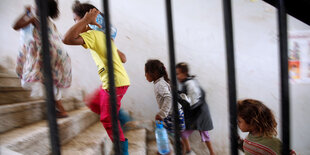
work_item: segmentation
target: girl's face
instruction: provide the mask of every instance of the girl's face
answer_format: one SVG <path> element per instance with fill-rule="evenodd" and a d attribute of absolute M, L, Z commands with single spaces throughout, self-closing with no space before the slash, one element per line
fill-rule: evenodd
<path fill-rule="evenodd" d="M 77 22 L 82 19 L 82 18 L 77 15 L 74 13 L 73 14 L 73 18 L 75 22 Z"/>
<path fill-rule="evenodd" d="M 244 132 L 250 132 L 251 130 L 251 129 L 250 125 L 245 122 L 245 120 L 238 116 L 238 125 L 241 131 Z"/>
<path fill-rule="evenodd" d="M 182 73 L 180 68 L 176 68 L 176 76 L 179 82 L 180 82 L 184 81 L 187 77 L 188 76 L 184 73 Z"/>
<path fill-rule="evenodd" d="M 152 82 L 153 80 L 149 73 L 145 72 L 145 76 L 147 80 L 147 81 Z"/>

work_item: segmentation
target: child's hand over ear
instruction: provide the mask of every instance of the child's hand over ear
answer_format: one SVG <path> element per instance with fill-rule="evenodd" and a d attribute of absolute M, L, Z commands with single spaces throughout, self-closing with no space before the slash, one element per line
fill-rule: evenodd
<path fill-rule="evenodd" d="M 88 24 L 95 25 L 99 27 L 100 29 L 101 27 L 101 25 L 96 22 L 96 18 L 100 12 L 99 10 L 98 12 L 98 10 L 94 8 L 92 9 L 88 12 L 87 12 L 83 18 L 87 21 Z"/>

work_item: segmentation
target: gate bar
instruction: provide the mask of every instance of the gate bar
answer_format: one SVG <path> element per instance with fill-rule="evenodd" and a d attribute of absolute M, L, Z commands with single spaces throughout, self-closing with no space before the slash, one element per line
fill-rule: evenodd
<path fill-rule="evenodd" d="M 114 147 L 114 151 L 116 155 L 121 155 L 122 153 L 120 145 L 119 133 L 118 126 L 118 117 L 116 107 L 116 94 L 114 76 L 113 57 L 112 53 L 110 31 L 111 33 L 110 24 L 109 4 L 109 1 L 107 0 L 103 0 L 103 4 L 105 20 L 106 33 L 106 44 L 105 42 L 107 48 L 108 68 L 109 85 L 110 101 L 110 109 L 112 121 L 113 139 Z"/>
<path fill-rule="evenodd" d="M 60 146 L 58 132 L 58 127 L 56 119 L 55 101 L 54 97 L 52 73 L 51 72 L 50 54 L 49 49 L 49 45 L 48 32 L 47 34 L 48 29 L 47 25 L 48 25 L 47 21 L 48 15 L 48 9 L 47 0 L 36 0 L 36 4 L 38 7 L 40 21 L 41 37 L 42 41 L 43 59 L 43 68 L 44 82 L 46 93 L 46 97 L 47 115 L 49 127 L 51 146 L 52 155 L 60 155 Z"/>
<path fill-rule="evenodd" d="M 283 0 L 279 0 L 277 1 L 278 9 L 278 21 L 279 39 L 280 61 L 280 65 L 281 91 L 281 110 L 282 124 L 281 122 L 282 128 L 282 138 L 283 142 L 282 153 L 283 155 L 287 155 L 289 154 L 290 144 L 290 115 L 289 90 L 288 69 L 288 50 L 287 29 L 287 21 L 286 12 L 285 1 Z"/>
<path fill-rule="evenodd" d="M 229 114 L 230 121 L 229 125 L 230 137 L 230 145 L 231 155 L 238 155 L 238 150 L 237 135 L 238 137 L 237 128 L 237 115 L 236 100 L 237 102 L 236 95 L 236 85 L 235 72 L 234 51 L 233 32 L 232 17 L 231 0 L 223 0 L 224 21 L 225 27 L 226 48 L 227 69 L 227 73 L 228 77 L 227 79 L 229 92 L 228 90 L 229 103 L 228 101 L 229 109 Z"/>
<path fill-rule="evenodd" d="M 167 30 L 168 34 L 169 50 L 170 71 L 172 85 L 171 86 L 172 91 L 173 111 L 174 117 L 175 137 L 175 144 L 174 146 L 176 155 L 181 155 L 182 153 L 181 145 L 180 140 L 180 130 L 179 123 L 180 125 L 178 109 L 177 96 L 177 84 L 176 79 L 175 56 L 174 41 L 173 26 L 172 15 L 172 11 L 171 0 L 166 0 L 166 9 L 167 21 L 167 25 L 168 29 Z"/>

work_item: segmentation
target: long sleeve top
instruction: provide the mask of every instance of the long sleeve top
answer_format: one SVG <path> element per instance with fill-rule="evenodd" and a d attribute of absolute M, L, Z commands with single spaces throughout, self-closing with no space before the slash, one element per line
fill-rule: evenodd
<path fill-rule="evenodd" d="M 185 87 L 186 85 L 187 93 L 186 91 L 187 96 L 189 99 L 190 106 L 192 106 L 199 101 L 202 95 L 201 94 L 201 90 L 199 84 L 197 80 L 189 80 L 184 83 Z"/>
<path fill-rule="evenodd" d="M 165 118 L 171 113 L 172 113 L 172 102 L 171 89 L 169 83 L 166 82 L 162 76 L 161 78 L 157 79 L 154 83 L 154 90 L 157 102 L 160 110 L 157 114 L 162 118 L 164 119 Z"/>

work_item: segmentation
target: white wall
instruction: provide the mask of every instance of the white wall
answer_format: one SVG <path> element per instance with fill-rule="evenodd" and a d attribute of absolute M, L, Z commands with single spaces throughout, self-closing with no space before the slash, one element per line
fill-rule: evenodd
<path fill-rule="evenodd" d="M 225 44 L 223 27 L 222 4 L 220 0 L 174 0 L 173 5 L 174 31 L 177 62 L 185 61 L 190 64 L 191 73 L 197 76 L 202 86 L 207 92 L 207 100 L 210 107 L 215 129 L 211 131 L 211 138 L 217 154 L 228 154 L 229 148 L 226 69 Z M 128 61 L 125 65 L 132 83 L 123 101 L 123 107 L 133 112 L 135 119 L 153 119 L 157 109 L 152 84 L 147 82 L 144 76 L 144 64 L 147 59 L 154 58 L 162 60 L 169 69 L 165 10 L 164 1 L 154 0 L 115 0 L 110 1 L 111 7 L 112 22 L 119 31 L 115 43 L 127 56 Z M 253 98 L 261 100 L 275 112 L 280 127 L 279 116 L 280 101 L 279 96 L 279 77 L 278 44 L 276 18 L 276 9 L 260 1 L 242 0 L 234 0 L 233 7 L 236 61 L 238 98 Z M 309 127 L 310 121 L 307 113 L 310 109 L 307 103 L 310 99 L 306 93 L 310 89 L 309 85 L 296 85 L 291 85 L 292 129 L 292 147 L 302 154 L 310 154 L 310 136 Z M 0 15 L 1 19 L 0 30 L 1 34 L 0 39 L 2 43 L 0 47 L 1 62 L 10 63 L 9 58 L 16 59 L 19 34 L 11 29 L 11 24 L 22 11 L 24 4 L 31 3 L 26 0 L 7 0 L 2 2 L 6 4 L 0 6 Z M 100 85 L 95 66 L 88 52 L 80 47 L 73 47 L 65 46 L 72 60 L 73 69 L 73 83 L 67 95 L 74 95 L 75 90 L 82 89 L 89 92 Z M 73 23 L 71 9 L 72 0 L 59 0 L 61 15 L 56 24 L 62 35 Z M 289 30 L 310 30 L 310 27 L 290 17 L 289 21 Z M 207 148 L 199 141 L 199 136 L 196 132 L 192 138 L 192 144 L 195 150 L 199 149 L 200 154 L 206 154 Z M 101 8 L 100 1 L 91 0 L 92 3 Z"/>

